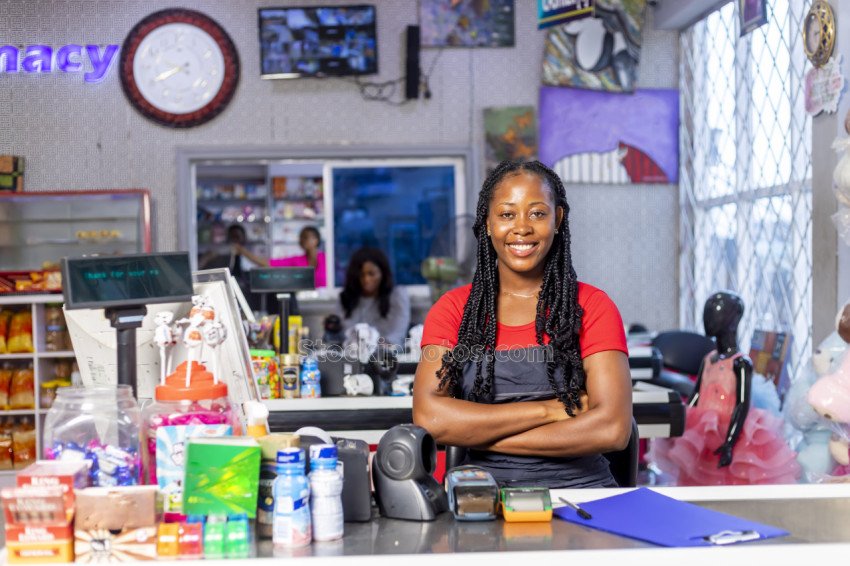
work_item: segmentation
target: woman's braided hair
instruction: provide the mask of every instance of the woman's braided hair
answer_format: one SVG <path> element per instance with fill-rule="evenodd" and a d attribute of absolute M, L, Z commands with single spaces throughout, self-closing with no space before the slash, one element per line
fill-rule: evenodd
<path fill-rule="evenodd" d="M 564 209 L 564 215 L 545 262 L 543 281 L 536 309 L 535 329 L 537 343 L 542 347 L 544 334 L 549 337 L 548 378 L 553 391 L 571 416 L 579 404 L 579 395 L 585 384 L 585 378 L 579 346 L 579 335 L 583 312 L 578 303 L 578 280 L 572 264 L 568 218 L 569 209 L 563 184 L 556 173 L 538 161 L 525 162 L 503 161 L 486 179 L 480 192 L 473 231 L 477 241 L 477 264 L 468 301 L 465 306 L 455 347 L 444 354 L 438 375 L 441 389 L 447 389 L 452 396 L 460 395 L 463 367 L 469 360 L 477 365 L 470 400 L 489 403 L 493 401 L 494 366 L 497 320 L 497 299 L 499 288 L 496 252 L 486 232 L 486 224 L 494 189 L 507 177 L 524 173 L 537 175 L 551 190 L 556 206 Z M 563 372 L 563 383 L 554 378 L 559 367 Z M 483 353 L 469 359 L 471 351 Z"/>

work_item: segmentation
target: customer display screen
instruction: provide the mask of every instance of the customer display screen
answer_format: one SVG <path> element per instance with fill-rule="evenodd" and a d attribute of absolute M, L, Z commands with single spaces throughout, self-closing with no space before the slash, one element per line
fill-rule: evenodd
<path fill-rule="evenodd" d="M 145 305 L 159 303 L 190 301 L 193 292 L 192 277 L 188 254 L 184 252 L 77 258 L 64 258 L 62 263 L 63 273 L 63 288 L 66 308 L 100 308 Z"/>
<path fill-rule="evenodd" d="M 361 75 L 378 73 L 378 67 L 375 6 L 370 5 L 346 6 L 263 8 L 259 10 L 259 24 L 261 67 L 262 78 L 286 78 Z"/>
<path fill-rule="evenodd" d="M 304 290 L 311 290 L 315 288 L 314 267 L 281 267 L 279 268 L 255 268 L 250 271 L 250 286 L 252 292 L 290 292 Z"/>

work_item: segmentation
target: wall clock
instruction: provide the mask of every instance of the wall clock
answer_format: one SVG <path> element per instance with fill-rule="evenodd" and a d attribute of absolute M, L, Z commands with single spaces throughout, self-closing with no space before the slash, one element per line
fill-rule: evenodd
<path fill-rule="evenodd" d="M 827 0 L 815 0 L 807 14 L 803 23 L 803 46 L 807 57 L 815 67 L 821 67 L 829 60 L 833 52 L 835 41 L 835 21 L 832 9 Z"/>
<path fill-rule="evenodd" d="M 166 9 L 149 15 L 133 27 L 121 48 L 120 75 L 123 90 L 131 104 L 144 116 L 165 126 L 183 128 L 200 125 L 212 119 L 224 109 L 233 97 L 238 83 L 240 70 L 238 54 L 232 40 L 219 24 L 204 14 L 186 9 Z"/>

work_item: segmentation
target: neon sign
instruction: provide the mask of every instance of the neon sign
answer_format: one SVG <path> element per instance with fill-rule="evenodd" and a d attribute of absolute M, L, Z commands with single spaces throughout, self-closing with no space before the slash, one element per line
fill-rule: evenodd
<path fill-rule="evenodd" d="M 0 74 L 21 72 L 36 74 L 42 74 L 51 73 L 55 70 L 67 73 L 74 73 L 83 72 L 84 82 L 95 83 L 103 80 L 120 46 L 113 44 L 107 45 L 102 49 L 97 45 L 88 45 L 68 44 L 57 49 L 54 56 L 53 48 L 47 45 L 30 45 L 21 49 L 12 45 L 0 45 Z M 84 57 L 91 63 L 91 71 L 84 71 Z"/>

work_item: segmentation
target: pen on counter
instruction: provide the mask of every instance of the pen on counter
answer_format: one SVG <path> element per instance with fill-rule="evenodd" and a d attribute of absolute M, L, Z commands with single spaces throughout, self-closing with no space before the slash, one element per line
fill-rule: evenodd
<path fill-rule="evenodd" d="M 592 519 L 592 515 L 588 512 L 580 507 L 576 504 L 570 501 L 569 501 L 562 497 L 558 497 L 559 500 L 566 505 L 575 510 L 580 517 L 586 520 Z"/>

